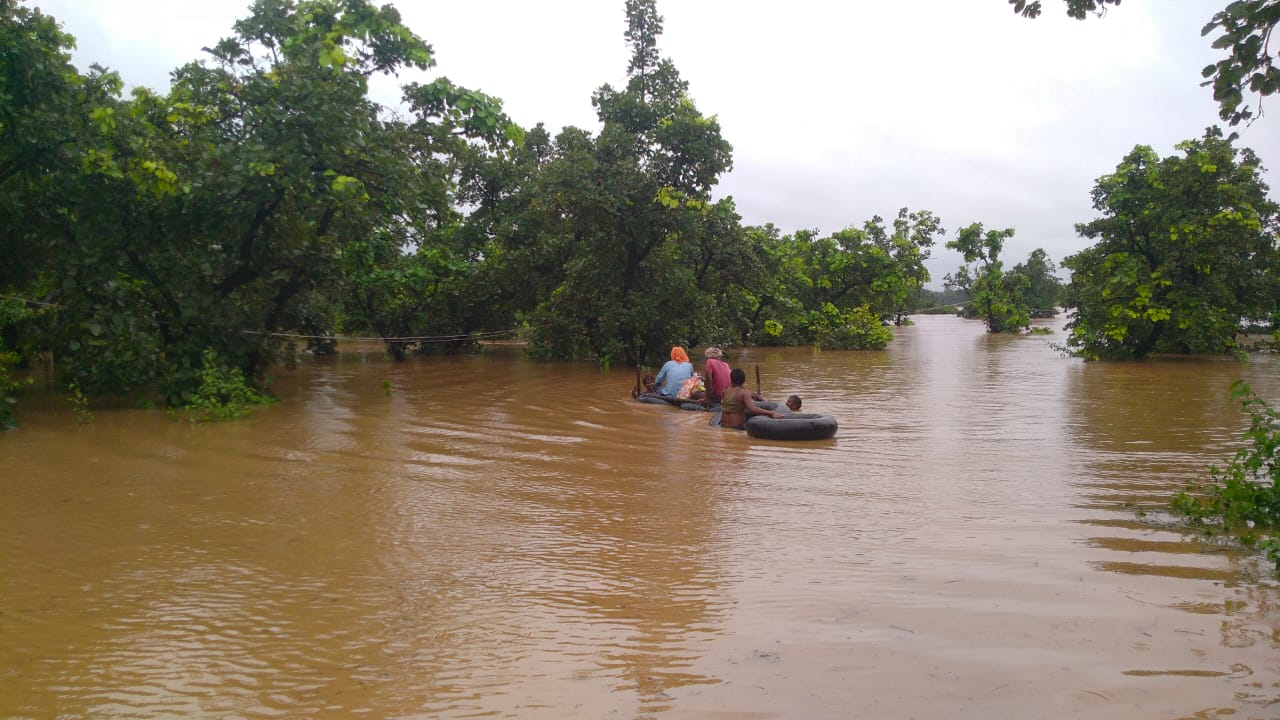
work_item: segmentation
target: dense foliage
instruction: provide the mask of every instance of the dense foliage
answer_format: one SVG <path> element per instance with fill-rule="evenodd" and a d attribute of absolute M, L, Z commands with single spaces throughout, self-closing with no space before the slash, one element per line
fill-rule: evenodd
<path fill-rule="evenodd" d="M 925 304 L 926 260 L 944 229 L 931 211 L 902 209 L 889 222 L 878 216 L 827 235 L 808 229 L 785 235 L 772 225 L 744 227 L 733 200 L 711 194 L 733 157 L 716 117 L 700 112 L 676 66 L 657 49 L 663 25 L 654 0 L 626 0 L 624 38 L 632 52 L 622 85 L 603 84 L 592 96 L 600 128 L 522 129 L 504 115 L 499 99 L 442 78 L 403 86 L 403 107 L 395 112 L 369 99 L 370 78 L 434 64 L 432 48 L 403 24 L 396 10 L 364 0 L 257 0 L 206 58 L 175 69 L 167 92 L 140 89 L 123 98 L 121 78 L 96 66 L 82 74 L 69 61 L 73 39 L 25 0 L 0 0 L 0 222 L 0 351 L 22 367 L 49 357 L 79 409 L 105 394 L 179 407 L 248 406 L 265 392 L 265 369 L 300 349 L 332 353 L 338 334 L 380 336 L 391 355 L 467 349 L 479 338 L 519 333 L 539 358 L 590 357 L 603 364 L 655 362 L 673 345 L 802 345 L 877 350 L 892 340 L 890 322 Z M 1100 244 L 1063 264 L 1076 271 L 1074 340 L 1085 355 L 1125 357 L 1171 348 L 1194 351 L 1222 350 L 1225 328 L 1245 313 L 1265 319 L 1277 311 L 1274 259 L 1275 216 L 1248 151 L 1235 163 L 1219 133 L 1188 150 L 1201 174 L 1140 153 L 1100 185 L 1095 200 L 1108 216 L 1081 229 Z M 1055 268 L 1041 250 L 1008 271 L 998 256 L 1011 232 L 968 227 L 951 244 L 977 266 L 957 272 L 946 304 L 966 299 L 994 332 L 1025 328 L 1028 314 L 1058 303 Z M 7 425 L 18 386 L 5 375 L 0 390 Z M 1073 15 L 1110 3 L 1070 1 Z M 1242 18 L 1253 23 L 1274 4 L 1263 3 Z M 1196 211 L 1182 199 L 1186 192 L 1202 199 Z"/>
<path fill-rule="evenodd" d="M 1247 546 L 1262 550 L 1280 571 L 1280 412 L 1255 395 L 1246 384 L 1238 381 L 1232 385 L 1232 394 L 1251 417 L 1250 429 L 1245 433 L 1246 445 L 1240 449 L 1225 468 L 1211 468 L 1206 479 L 1190 485 L 1186 491 L 1175 496 L 1172 502 L 1173 511 L 1212 532 L 1229 533 Z"/>
<path fill-rule="evenodd" d="M 655 360 L 672 344 L 810 343 L 826 347 L 881 348 L 893 337 L 885 325 L 929 279 L 923 264 L 941 227 L 931 213 L 902 211 L 890 225 L 877 218 L 825 237 L 742 226 L 732 199 L 712 200 L 711 190 L 733 160 L 716 118 L 700 113 L 676 67 L 657 50 L 663 22 L 653 0 L 628 0 L 624 37 L 632 51 L 623 86 L 602 85 L 591 98 L 601 124 L 598 133 L 570 127 L 553 136 L 540 125 L 526 132 L 503 115 L 500 100 L 441 79 L 404 86 L 405 118 L 368 99 L 370 77 L 434 65 L 431 47 L 402 24 L 396 10 L 363 0 L 258 0 L 206 59 L 179 67 L 166 94 L 140 88 L 124 99 L 120 78 L 96 67 L 83 75 L 70 64 L 71 40 L 53 19 L 14 0 L 0 0 L 0 216 L 13 231 L 0 238 L 0 313 L 0 350 L 18 353 L 20 363 L 52 355 L 64 385 L 83 399 L 109 394 L 207 410 L 230 395 L 209 391 L 212 369 L 260 394 L 266 367 L 303 347 L 330 353 L 338 333 L 382 336 L 391 355 L 462 348 L 482 337 L 519 329 L 539 357 L 592 357 L 603 363 Z"/>
<path fill-rule="evenodd" d="M 859 227 L 850 227 L 823 238 L 811 231 L 801 231 L 783 238 L 769 237 L 765 243 L 770 267 L 770 284 L 759 297 L 749 338 L 760 345 L 812 344 L 840 349 L 875 349 L 883 347 L 892 336 L 883 326 L 885 320 L 907 307 L 910 299 L 930 278 L 924 264 L 937 237 L 944 233 L 938 218 L 928 211 L 913 212 L 903 207 L 890 225 L 876 215 Z"/>
<path fill-rule="evenodd" d="M 662 22 L 652 1 L 628 0 L 626 38 L 632 50 L 625 87 L 602 86 L 591 98 L 602 126 L 596 137 L 575 128 L 565 129 L 555 140 L 539 176 L 524 190 L 522 211 L 508 243 L 547 240 L 549 256 L 537 261 L 550 274 L 543 293 L 527 311 L 534 351 L 545 356 L 593 356 L 606 363 L 652 355 L 675 338 L 690 344 L 703 332 L 702 284 L 737 242 L 737 216 L 730 202 L 712 205 L 709 194 L 720 174 L 731 167 L 731 147 L 721 136 L 717 120 L 700 114 L 675 66 L 656 51 Z"/>
<path fill-rule="evenodd" d="M 1111 174 L 1098 179 L 1093 192 L 1094 207 L 1104 216 L 1076 227 L 1081 234 L 1098 242 L 1063 262 L 1074 274 L 1066 292 L 1067 304 L 1073 308 L 1069 344 L 1085 357 L 1108 359 L 1142 358 L 1151 353 L 1216 353 L 1232 349 L 1242 318 L 1274 317 L 1280 292 L 1277 251 L 1280 238 L 1280 206 L 1268 199 L 1257 157 L 1249 149 L 1238 149 L 1216 129 L 1209 129 L 1201 139 L 1179 144 L 1181 154 L 1160 159 L 1150 147 L 1137 146 Z"/>
<path fill-rule="evenodd" d="M 1054 316 L 1061 301 L 1064 284 L 1057 276 L 1057 267 L 1043 249 L 1036 249 L 1030 254 L 1025 262 L 1015 265 L 1009 272 L 1022 278 L 1013 284 L 1021 288 L 1020 303 L 1028 309 L 1032 318 Z"/>
<path fill-rule="evenodd" d="M 44 148 L 43 166 L 24 164 L 28 172 L 4 198 L 23 233 L 19 241 L 34 251 L 31 267 L 5 284 L 58 308 L 44 323 L 38 349 L 54 352 L 64 379 L 90 395 L 156 393 L 179 405 L 192 399 L 207 351 L 256 380 L 283 344 L 272 332 L 324 335 L 333 329 L 334 287 L 340 287 L 350 243 L 394 229 L 403 208 L 423 196 L 404 196 L 406 130 L 384 122 L 366 95 L 368 76 L 406 65 L 427 67 L 431 49 L 402 26 L 394 9 L 377 9 L 363 0 L 293 3 L 282 0 L 259 0 L 231 36 L 212 49 L 212 64 L 192 63 L 174 71 L 171 91 L 165 97 L 141 89 L 129 100 L 118 98 L 119 80 L 97 71 L 82 79 L 66 61 L 70 38 L 48 33 L 22 57 L 5 56 L 10 78 L 16 66 L 47 65 L 41 123 L 31 130 L 5 123 L 10 146 Z M 5 1 L 5 28 L 25 38 L 53 21 Z M 63 134 L 55 143 L 40 137 L 38 127 L 55 127 Z"/>

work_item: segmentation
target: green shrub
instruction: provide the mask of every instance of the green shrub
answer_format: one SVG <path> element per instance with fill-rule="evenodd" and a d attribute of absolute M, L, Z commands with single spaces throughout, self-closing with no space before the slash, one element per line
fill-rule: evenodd
<path fill-rule="evenodd" d="M 1243 437 L 1250 443 L 1241 448 L 1225 468 L 1210 467 L 1207 479 L 1189 484 L 1187 490 L 1176 495 L 1171 502 L 1173 512 L 1191 521 L 1208 534 L 1224 533 L 1231 536 L 1244 546 L 1261 551 L 1280 569 L 1280 412 L 1255 395 L 1244 381 L 1237 381 L 1231 385 L 1232 397 L 1240 401 L 1243 410 L 1251 415 L 1250 427 Z"/>
<path fill-rule="evenodd" d="M 859 350 L 883 350 L 893 338 L 893 331 L 885 326 L 879 315 L 866 306 L 840 310 L 828 302 L 818 313 L 814 313 L 809 322 L 815 345 L 822 349 Z"/>
<path fill-rule="evenodd" d="M 18 424 L 14 412 L 18 393 L 25 387 L 33 383 L 31 378 L 20 379 L 9 377 L 8 366 L 16 364 L 19 358 L 16 353 L 10 353 L 0 352 L 0 431 L 16 428 Z"/>
<path fill-rule="evenodd" d="M 185 407 L 192 421 L 230 420 L 242 417 L 256 405 L 266 404 L 272 401 L 268 396 L 259 393 L 252 388 L 239 368 L 221 366 L 213 350 L 205 350 L 203 366 L 199 375 L 200 385 Z"/>
<path fill-rule="evenodd" d="M 76 419 L 77 424 L 91 424 L 94 418 L 89 406 L 88 398 L 84 395 L 81 389 L 76 383 L 73 382 L 68 385 L 68 401 L 72 406 Z"/>

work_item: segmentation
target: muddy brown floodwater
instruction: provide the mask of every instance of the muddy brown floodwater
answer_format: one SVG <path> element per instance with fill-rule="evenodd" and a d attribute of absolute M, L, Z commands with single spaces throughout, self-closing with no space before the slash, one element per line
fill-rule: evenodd
<path fill-rule="evenodd" d="M 631 370 L 528 362 L 514 349 L 493 347 L 480 356 L 391 363 L 376 345 L 345 345 L 343 355 L 277 373 L 279 402 L 240 422 L 194 425 L 147 410 L 99 410 L 91 425 L 77 425 L 69 404 L 49 394 L 28 399 L 19 431 L 0 434 L 0 717 L 511 718 L 1274 718 L 1280 716 L 1280 592 L 1261 564 L 1135 515 L 1134 507 L 1157 509 L 1209 464 L 1228 459 L 1248 421 L 1226 390 L 1239 377 L 1270 401 L 1280 400 L 1280 361 L 1273 357 L 1086 364 L 1053 351 L 1062 336 L 987 336 L 979 324 L 948 317 L 917 317 L 883 353 L 744 350 L 732 364 L 760 371 L 766 396 L 804 395 L 805 410 L 834 415 L 841 427 L 832 441 L 775 444 L 706 425 L 707 415 L 630 402 Z"/>

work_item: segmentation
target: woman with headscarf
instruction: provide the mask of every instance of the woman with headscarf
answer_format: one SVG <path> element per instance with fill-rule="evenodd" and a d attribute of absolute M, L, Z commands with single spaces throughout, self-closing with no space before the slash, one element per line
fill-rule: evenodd
<path fill-rule="evenodd" d="M 675 398 L 684 382 L 693 376 L 694 370 L 685 350 L 679 346 L 673 346 L 670 355 L 671 359 L 663 365 L 655 380 L 655 388 L 662 397 Z"/>
<path fill-rule="evenodd" d="M 723 352 L 721 348 L 713 346 L 704 349 L 706 382 L 710 401 L 715 403 L 720 401 L 725 391 L 730 385 L 730 366 L 723 359 Z"/>

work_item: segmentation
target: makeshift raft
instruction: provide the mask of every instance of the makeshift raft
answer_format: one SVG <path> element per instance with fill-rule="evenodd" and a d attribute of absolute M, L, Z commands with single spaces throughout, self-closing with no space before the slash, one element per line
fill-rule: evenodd
<path fill-rule="evenodd" d="M 754 403 L 758 408 L 784 414 L 784 418 L 776 419 L 766 415 L 753 415 L 748 418 L 745 429 L 748 435 L 756 438 L 787 441 L 821 440 L 834 437 L 838 429 L 838 424 L 834 417 L 812 413 L 792 413 L 785 404 L 768 401 L 758 401 Z M 636 399 L 639 403 L 675 406 L 687 411 L 712 411 L 716 413 L 709 424 L 719 426 L 719 406 L 702 404 L 654 394 L 641 394 Z"/>
<path fill-rule="evenodd" d="M 718 409 L 718 405 L 707 405 L 687 400 L 681 400 L 676 398 L 663 396 L 659 394 L 642 394 L 635 398 L 637 402 L 648 404 L 670 405 L 689 411 L 710 411 L 714 409 Z"/>

